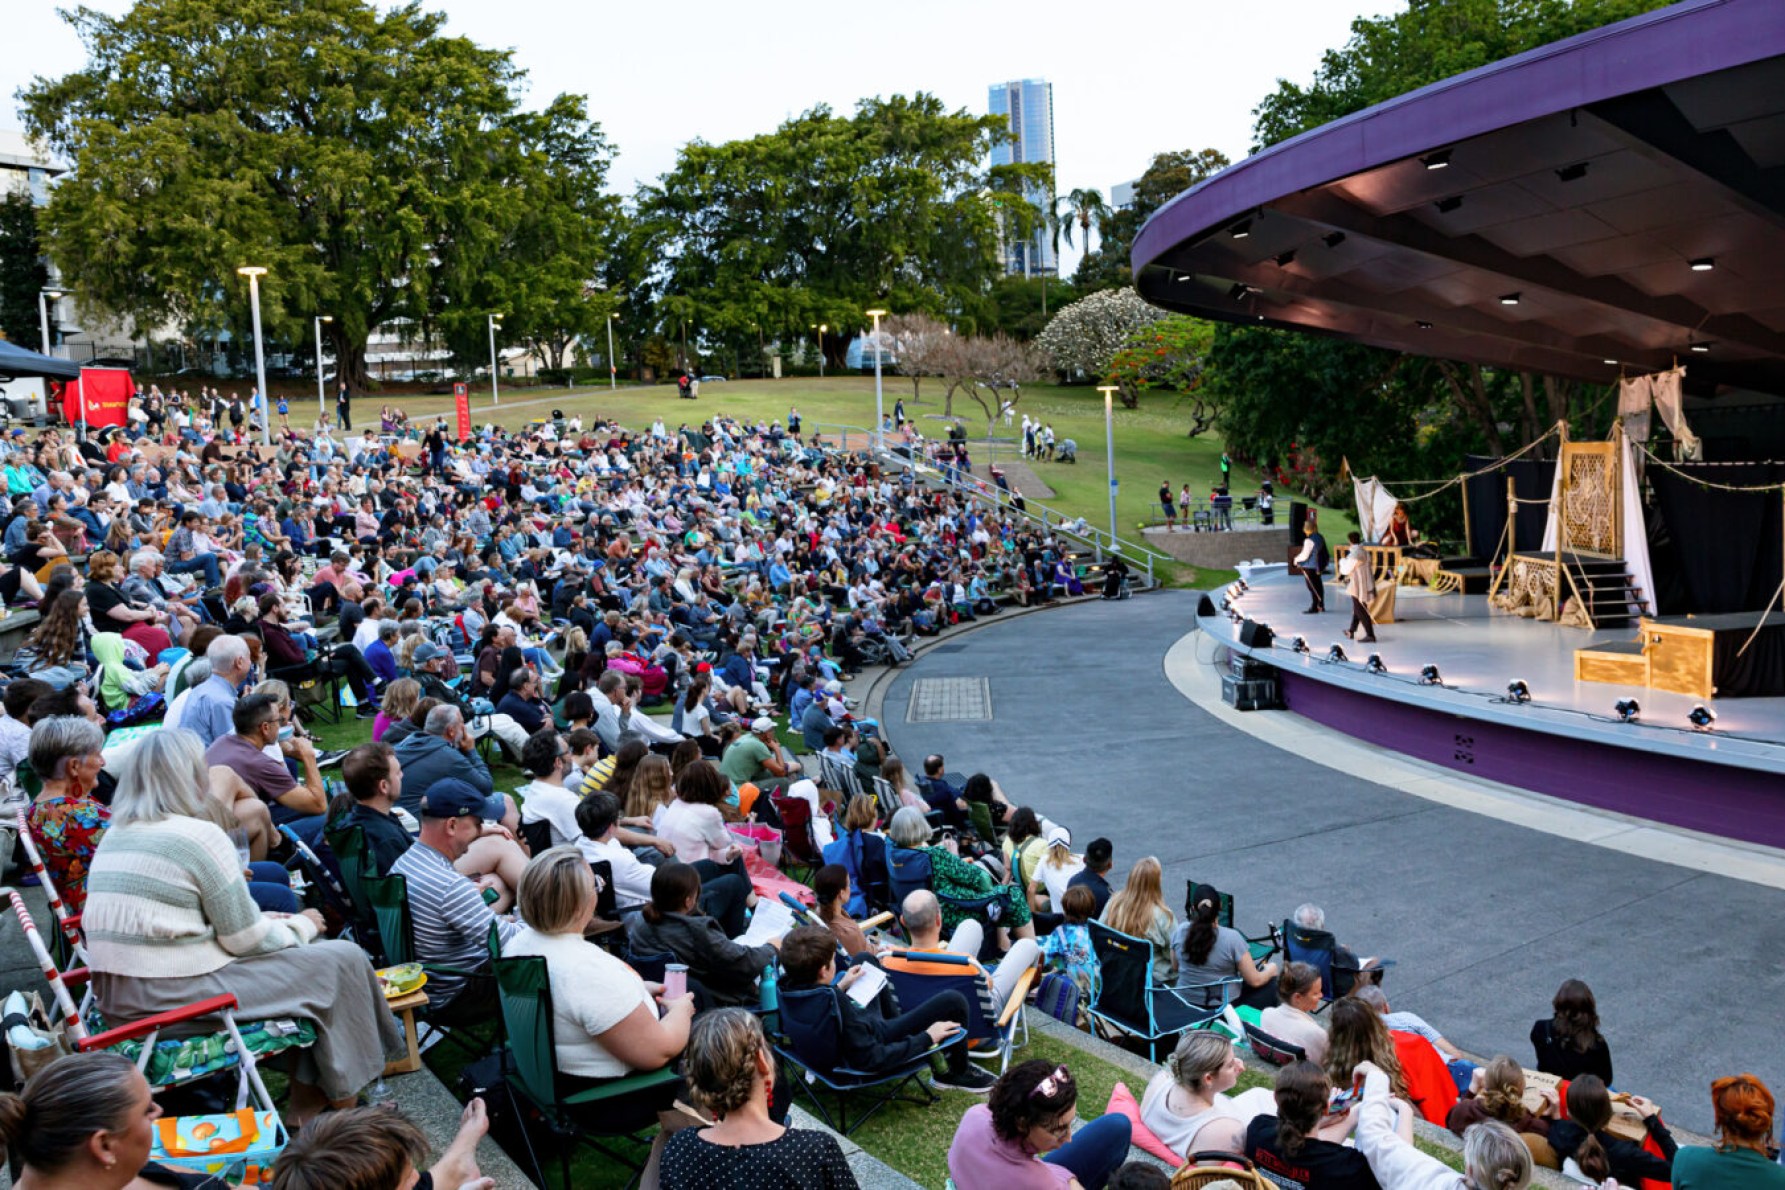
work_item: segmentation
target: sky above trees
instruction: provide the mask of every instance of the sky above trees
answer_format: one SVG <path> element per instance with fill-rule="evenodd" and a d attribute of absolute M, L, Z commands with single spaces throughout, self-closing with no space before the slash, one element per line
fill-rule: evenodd
<path fill-rule="evenodd" d="M 1237 161 L 1251 143 L 1254 107 L 1282 77 L 1305 81 L 1327 49 L 1344 43 L 1353 17 L 1401 10 L 1398 0 L 1249 0 L 1245 4 L 1169 5 L 1153 0 L 1115 0 L 1092 7 L 1041 0 L 1021 7 L 914 0 L 899 5 L 814 8 L 784 0 L 745 6 L 717 0 L 689 0 L 670 9 L 654 5 L 570 5 L 557 0 L 429 0 L 423 7 L 446 14 L 445 31 L 493 48 L 515 48 L 515 64 L 530 73 L 529 105 L 542 106 L 561 93 L 583 94 L 617 152 L 607 184 L 625 196 L 675 167 L 676 151 L 695 137 L 714 143 L 755 136 L 822 102 L 847 113 L 861 97 L 929 92 L 949 107 L 984 112 L 987 84 L 1011 78 L 1047 77 L 1055 86 L 1058 193 L 1091 186 L 1108 195 L 1111 185 L 1138 176 L 1157 152 L 1189 146 L 1213 146 Z M 0 127 L 23 127 L 13 95 L 36 75 L 55 77 L 83 67 L 81 44 L 48 0 L 21 0 L 8 11 L 9 53 L 0 58 Z M 87 0 L 99 12 L 123 13 L 126 0 Z M 1069 276 L 1079 253 L 1062 245 L 1063 272 Z"/>

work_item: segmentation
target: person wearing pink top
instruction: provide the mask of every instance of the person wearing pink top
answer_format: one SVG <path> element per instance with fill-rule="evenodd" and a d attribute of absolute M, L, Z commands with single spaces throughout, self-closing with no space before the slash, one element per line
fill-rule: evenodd
<path fill-rule="evenodd" d="M 1078 1090 L 1069 1070 L 1039 1058 L 1010 1067 L 991 1089 L 988 1103 L 973 1105 L 961 1120 L 948 1153 L 949 1174 L 958 1190 L 1055 1190 L 1060 1187 L 1100 1190 L 1128 1157 L 1132 1129 L 1127 1117 L 1113 1113 L 1100 1117 L 1073 1134 Z"/>

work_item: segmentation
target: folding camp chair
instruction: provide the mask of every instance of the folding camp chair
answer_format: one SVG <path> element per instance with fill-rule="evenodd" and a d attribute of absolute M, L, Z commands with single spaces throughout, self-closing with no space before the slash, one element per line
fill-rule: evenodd
<path fill-rule="evenodd" d="M 1391 960 L 1381 960 L 1366 973 L 1354 960 L 1346 961 L 1339 953 L 1335 937 L 1331 932 L 1297 925 L 1287 918 L 1281 927 L 1286 960 L 1308 963 L 1320 973 L 1322 984 L 1323 1009 L 1335 999 L 1349 994 L 1361 976 L 1379 983 L 1386 968 L 1393 965 Z"/>
<path fill-rule="evenodd" d="M 803 1092 L 829 1127 L 848 1137 L 889 1102 L 910 1102 L 925 1106 L 938 1102 L 938 1095 L 919 1077 L 930 1070 L 932 1057 L 956 1040 L 956 1036 L 896 1066 L 880 1071 L 860 1071 L 841 1063 L 842 1010 L 838 998 L 844 994 L 832 986 L 795 989 L 779 988 L 779 1009 L 772 1046 L 781 1059 L 805 1072 L 808 1077 L 791 1079 L 796 1095 Z M 849 1117 L 849 1099 L 859 1095 L 872 1105 L 851 1123 Z M 836 1096 L 835 1115 L 816 1091 L 819 1086 Z M 903 1094 L 908 1085 L 922 1092 L 922 1097 Z"/>
<path fill-rule="evenodd" d="M 881 817 L 889 823 L 892 817 L 904 804 L 897 788 L 887 778 L 875 776 L 873 786 Z"/>
<path fill-rule="evenodd" d="M 1305 1049 L 1272 1036 L 1248 1021 L 1243 1021 L 1247 1047 L 1258 1057 L 1271 1065 L 1282 1066 L 1306 1059 Z"/>
<path fill-rule="evenodd" d="M 890 844 L 885 837 L 865 831 L 859 830 L 847 833 L 843 839 L 853 880 L 872 910 L 896 909 L 889 869 Z"/>
<path fill-rule="evenodd" d="M 806 876 L 796 878 L 807 880 L 825 861 L 819 848 L 813 826 L 811 804 L 803 798 L 795 798 L 776 793 L 770 795 L 770 802 L 781 819 L 783 836 L 782 864 L 786 867 L 805 870 Z"/>
<path fill-rule="evenodd" d="M 362 887 L 373 914 L 383 957 L 387 966 L 397 966 L 419 961 L 429 974 L 460 976 L 470 979 L 488 978 L 488 972 L 463 969 L 416 959 L 414 930 L 405 876 L 398 874 L 362 879 Z M 454 1005 L 449 1001 L 443 1004 L 432 1004 L 416 1012 L 422 1021 L 461 1048 L 479 1057 L 481 1047 L 476 1039 L 456 1037 L 456 1030 L 470 1031 L 475 1025 L 455 1019 Z"/>
<path fill-rule="evenodd" d="M 912 892 L 920 889 L 934 891 L 933 867 L 930 855 L 924 850 L 889 846 L 887 850 L 889 877 L 894 902 L 891 908 L 896 912 L 901 909 L 906 897 Z M 985 926 L 985 952 L 997 947 L 997 929 L 1003 918 L 1005 895 L 1001 888 L 994 888 L 992 892 L 978 897 L 964 898 L 935 892 L 940 904 L 981 921 Z"/>
<path fill-rule="evenodd" d="M 1149 1059 L 1157 1063 L 1161 1041 L 1173 1044 L 1178 1036 L 1193 1029 L 1210 1027 L 1223 1016 L 1229 992 L 1244 982 L 1235 978 L 1177 988 L 1152 983 L 1152 942 L 1120 933 L 1094 919 L 1088 923 L 1092 944 L 1100 965 L 1101 979 L 1085 1012 L 1100 1025 L 1146 1042 Z"/>
<path fill-rule="evenodd" d="M 644 1144 L 644 1136 L 630 1132 L 608 1132 L 590 1124 L 598 1114 L 598 1105 L 643 1089 L 676 1081 L 677 1075 L 669 1068 L 612 1079 L 590 1089 L 564 1095 L 559 1085 L 554 1034 L 554 1017 L 547 964 L 543 957 L 529 956 L 493 959 L 502 1024 L 507 1040 L 504 1075 L 507 1085 L 536 1110 L 558 1143 L 562 1187 L 570 1189 L 570 1150 L 574 1143 L 585 1143 L 638 1173 L 643 1167 L 599 1141 L 604 1138 L 625 1138 Z M 521 1127 L 538 1185 L 546 1185 L 544 1171 L 527 1128 L 527 1113 L 522 1113 Z"/>
<path fill-rule="evenodd" d="M 821 752 L 818 755 L 821 787 L 839 793 L 846 804 L 849 799 L 864 792 L 861 780 L 853 767 Z"/>
<path fill-rule="evenodd" d="M 328 832 L 325 839 L 341 877 L 343 887 L 353 911 L 355 940 L 370 954 L 382 959 L 383 952 L 377 936 L 376 917 L 365 890 L 364 881 L 377 876 L 362 827 L 353 826 Z"/>
<path fill-rule="evenodd" d="M 68 965 L 71 961 L 85 967 L 88 962 L 80 929 L 80 915 L 72 914 L 60 894 L 43 860 L 30 831 L 26 811 L 20 809 L 16 818 L 17 838 L 29 869 L 37 878 L 46 895 L 49 907 L 57 923 L 56 958 L 64 965 Z M 86 1008 L 91 996 L 90 989 L 81 1007 Z"/>
<path fill-rule="evenodd" d="M 979 1059 L 998 1058 L 1000 1075 L 1007 1068 L 1013 1051 L 1029 1040 L 1025 1008 L 1029 989 L 1038 975 L 1036 967 L 1024 972 L 995 1019 L 985 1015 L 980 994 L 981 984 L 990 980 L 970 957 L 949 952 L 893 951 L 891 957 L 959 969 L 957 974 L 917 973 L 889 968 L 886 973 L 902 1005 L 908 1010 L 947 990 L 959 991 L 968 1006 L 967 1019 L 959 1022 L 967 1032 L 972 1056 Z"/>

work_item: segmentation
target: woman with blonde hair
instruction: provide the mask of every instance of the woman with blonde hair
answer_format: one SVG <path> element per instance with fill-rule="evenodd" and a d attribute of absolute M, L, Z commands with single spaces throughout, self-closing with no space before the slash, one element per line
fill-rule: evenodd
<path fill-rule="evenodd" d="M 413 712 L 421 697 L 421 688 L 419 682 L 411 678 L 400 678 L 385 687 L 374 722 L 372 736 L 373 741 L 383 741 L 387 732 L 396 724 L 407 719 Z"/>
<path fill-rule="evenodd" d="M 624 794 L 622 824 L 653 832 L 663 810 L 675 799 L 670 761 L 661 755 L 648 753 L 638 760 Z"/>
<path fill-rule="evenodd" d="M 1553 1089 L 1545 1088 L 1539 1092 L 1542 1103 L 1542 1114 L 1534 1114 L 1525 1106 L 1526 1082 L 1522 1068 L 1517 1061 L 1506 1055 L 1499 1055 L 1474 1071 L 1468 1088 L 1450 1112 L 1446 1122 L 1448 1128 L 1458 1136 L 1464 1135 L 1470 1127 L 1489 1119 L 1498 1120 L 1520 1133 L 1531 1133 L 1547 1137 L 1550 1123 L 1558 1108 L 1558 1099 Z"/>
<path fill-rule="evenodd" d="M 927 805 L 916 791 L 905 765 L 897 755 L 888 755 L 883 763 L 881 775 L 893 788 L 899 798 L 901 805 L 927 811 Z"/>
<path fill-rule="evenodd" d="M 1162 1070 L 1153 1076 L 1141 1098 L 1141 1121 L 1183 1159 L 1198 1151 L 1240 1152 L 1248 1125 L 1255 1115 L 1275 1115 L 1275 1098 L 1268 1088 L 1256 1087 L 1235 1096 L 1228 1095 L 1246 1066 L 1230 1042 L 1222 1033 L 1199 1029 L 1183 1034 Z"/>
<path fill-rule="evenodd" d="M 1162 867 L 1157 857 L 1145 856 L 1135 862 L 1122 888 L 1110 898 L 1101 919 L 1104 924 L 1121 933 L 1151 942 L 1153 946 L 1152 980 L 1156 983 L 1170 983 L 1176 976 L 1176 956 L 1170 940 L 1176 927 L 1175 915 L 1165 902 L 1162 891 Z"/>

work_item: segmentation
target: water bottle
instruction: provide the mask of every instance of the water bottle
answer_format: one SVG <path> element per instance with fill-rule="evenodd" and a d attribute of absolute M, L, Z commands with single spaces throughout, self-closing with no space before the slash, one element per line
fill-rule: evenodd
<path fill-rule="evenodd" d="M 760 981 L 760 1012 L 771 1013 L 778 1011 L 777 966 L 772 963 L 763 972 Z"/>

